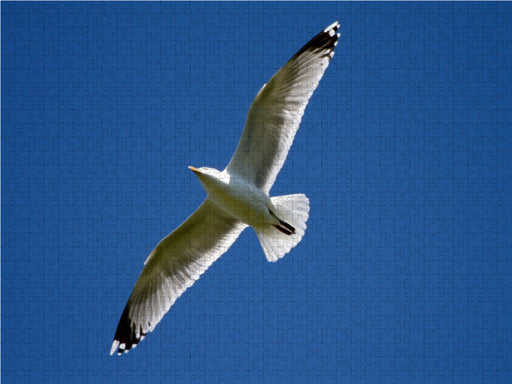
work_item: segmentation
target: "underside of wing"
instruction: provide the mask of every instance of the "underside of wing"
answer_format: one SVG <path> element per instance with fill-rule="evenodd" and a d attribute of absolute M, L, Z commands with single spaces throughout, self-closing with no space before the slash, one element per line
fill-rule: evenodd
<path fill-rule="evenodd" d="M 243 134 L 236 151 L 227 168 L 228 172 L 233 172 L 251 181 L 258 187 L 268 192 L 273 184 L 278 173 L 283 165 L 301 121 L 305 109 L 310 98 L 317 86 L 334 53 L 339 36 L 337 32 L 339 25 L 336 21 L 316 36 L 293 56 L 271 79 L 258 93 L 249 110 Z"/>
<path fill-rule="evenodd" d="M 179 227 L 159 243 L 149 256 L 123 312 L 112 345 L 111 354 L 127 352 L 141 341 L 147 333 L 151 332 L 180 295 L 197 280 L 204 271 L 218 258 L 229 249 L 246 225 L 228 216 L 207 198 L 200 207 Z"/>

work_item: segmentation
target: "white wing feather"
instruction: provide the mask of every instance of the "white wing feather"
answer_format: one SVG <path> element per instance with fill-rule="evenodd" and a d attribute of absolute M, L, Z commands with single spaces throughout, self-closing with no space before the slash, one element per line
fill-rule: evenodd
<path fill-rule="evenodd" d="M 315 37 L 293 56 L 271 79 L 258 93 L 249 110 L 243 134 L 236 151 L 226 169 L 229 173 L 233 172 L 246 179 L 251 181 L 258 187 L 268 193 L 285 161 L 308 102 L 324 73 L 333 55 L 339 36 L 336 32 L 340 26 L 336 21 Z"/>
<path fill-rule="evenodd" d="M 135 347 L 144 337 L 147 333 L 152 331 L 180 295 L 198 279 L 214 261 L 227 251 L 247 225 L 237 221 L 226 214 L 207 198 L 203 203 L 181 226 L 161 241 L 151 253 L 148 258 L 123 312 L 115 335 L 110 354 L 126 352 Z"/>

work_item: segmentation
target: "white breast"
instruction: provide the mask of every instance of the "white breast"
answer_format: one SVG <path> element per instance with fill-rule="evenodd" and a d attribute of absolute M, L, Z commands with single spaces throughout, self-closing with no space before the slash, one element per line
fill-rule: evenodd
<path fill-rule="evenodd" d="M 222 171 L 222 177 L 211 177 L 200 178 L 203 186 L 207 192 L 210 199 L 220 207 L 224 211 L 238 220 L 254 227 L 266 223 L 270 223 L 274 221 L 270 214 L 268 209 L 271 205 L 268 195 L 249 182 L 239 177 L 235 174 L 228 174 Z"/>

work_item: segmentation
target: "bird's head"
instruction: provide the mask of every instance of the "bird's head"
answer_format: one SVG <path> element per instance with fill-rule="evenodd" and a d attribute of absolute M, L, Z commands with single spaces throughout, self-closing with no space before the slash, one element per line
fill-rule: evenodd
<path fill-rule="evenodd" d="M 192 166 L 187 167 L 197 175 L 203 185 L 208 184 L 221 182 L 222 183 L 229 183 L 229 176 L 226 172 L 222 172 L 214 168 L 204 167 L 196 168 Z"/>
<path fill-rule="evenodd" d="M 216 169 L 208 167 L 204 167 L 196 168 L 192 166 L 187 167 L 199 177 L 202 176 L 220 177 L 221 172 Z"/>

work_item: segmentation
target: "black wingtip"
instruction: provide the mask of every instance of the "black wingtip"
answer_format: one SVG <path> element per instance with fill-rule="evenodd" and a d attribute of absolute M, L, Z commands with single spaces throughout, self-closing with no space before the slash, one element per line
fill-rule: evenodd
<path fill-rule="evenodd" d="M 318 49 L 327 50 L 326 54 L 332 58 L 334 49 L 337 44 L 340 34 L 336 32 L 340 29 L 340 24 L 336 21 L 330 25 L 321 32 L 314 37 L 293 56 L 297 56 L 308 50 L 313 49 L 313 50 Z"/>
<path fill-rule="evenodd" d="M 123 312 L 115 334 L 110 353 L 112 355 L 117 352 L 117 355 L 121 355 L 124 353 L 128 353 L 129 350 L 135 348 L 139 342 L 143 340 L 146 334 L 141 332 L 136 333 L 132 326 L 132 322 L 129 316 L 129 302 L 125 308 Z"/>

